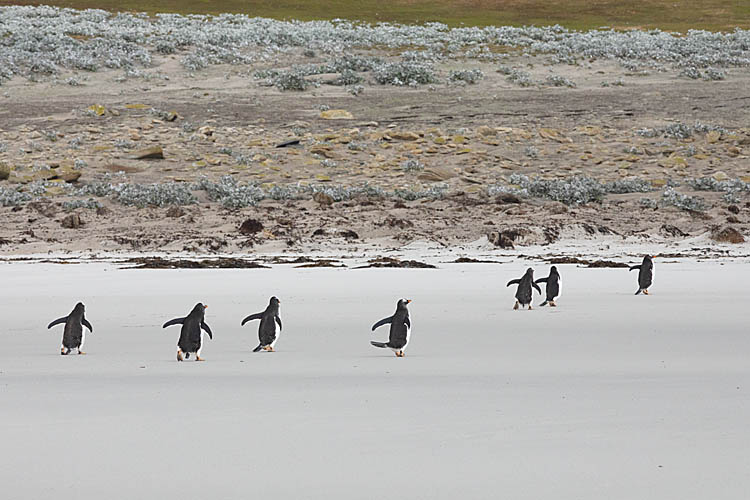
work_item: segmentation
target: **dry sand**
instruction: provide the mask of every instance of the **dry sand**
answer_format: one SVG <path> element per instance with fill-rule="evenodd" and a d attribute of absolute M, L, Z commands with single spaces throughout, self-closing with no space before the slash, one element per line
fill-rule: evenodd
<path fill-rule="evenodd" d="M 558 307 L 512 312 L 513 291 L 503 285 L 531 263 L 542 276 L 548 266 L 518 259 L 504 264 L 441 264 L 438 270 L 295 269 L 288 266 L 254 270 L 122 270 L 108 263 L 62 265 L 18 262 L 0 265 L 3 353 L 0 357 L 1 481 L 6 499 L 248 498 L 365 499 L 395 498 L 634 499 L 742 499 L 750 488 L 747 421 L 750 415 L 747 323 L 740 307 L 749 300 L 746 257 L 721 263 L 659 259 L 652 297 L 634 296 L 635 275 L 623 269 L 588 269 L 560 265 L 564 286 Z M 207 320 L 216 335 L 204 348 L 205 363 L 175 362 L 176 330 L 159 327 L 166 320 L 185 313 L 199 300 L 209 304 Z M 412 298 L 413 339 L 403 360 L 369 345 L 370 338 L 384 339 L 386 331 L 369 332 L 370 324 L 391 312 L 398 297 Z M 60 330 L 46 331 L 48 321 L 67 313 L 78 299 L 84 301 L 95 332 L 87 338 L 87 356 L 59 356 Z M 264 307 L 271 293 L 281 297 L 284 330 L 275 353 L 252 354 L 257 326 L 239 327 L 241 318 Z"/>
<path fill-rule="evenodd" d="M 107 210 L 76 209 L 84 224 L 72 230 L 61 226 L 68 213 L 61 204 L 70 199 L 59 186 L 47 190 L 47 201 L 21 209 L 1 208 L 0 244 L 5 253 L 144 251 L 214 253 L 246 251 L 250 248 L 308 250 L 321 239 L 345 251 L 351 242 L 337 238 L 340 229 L 354 231 L 360 240 L 382 242 L 384 248 L 397 248 L 412 241 L 429 240 L 447 246 L 471 242 L 503 229 L 520 228 L 531 232 L 516 245 L 538 244 L 571 237 L 595 239 L 614 233 L 624 239 L 669 241 L 698 236 L 729 224 L 744 235 L 750 233 L 750 200 L 744 192 L 733 208 L 717 193 L 693 192 L 684 180 L 706 176 L 750 180 L 747 88 L 750 77 L 746 68 L 729 69 L 726 81 L 703 82 L 656 71 L 633 73 L 611 61 L 595 61 L 577 66 L 549 64 L 548 58 L 511 55 L 504 64 L 528 71 L 536 82 L 554 74 L 575 81 L 576 89 L 541 86 L 521 88 L 507 81 L 496 64 L 450 61 L 437 66 L 442 79 L 453 69 L 480 68 L 486 77 L 475 85 L 457 86 L 444 83 L 408 88 L 377 85 L 365 74 L 364 93 L 355 97 L 342 88 L 326 85 L 303 92 L 282 92 L 251 77 L 252 72 L 265 66 L 215 66 L 188 76 L 175 56 L 156 56 L 153 71 L 171 79 L 117 81 L 122 70 L 87 74 L 82 87 L 47 82 L 33 83 L 17 78 L 3 86 L 0 139 L 8 148 L 0 158 L 13 168 L 7 187 L 40 174 L 34 169 L 44 165 L 71 168 L 75 160 L 86 161 L 76 185 L 84 185 L 115 171 L 127 172 L 117 182 L 139 183 L 214 180 L 230 173 L 238 182 L 283 187 L 300 183 L 352 187 L 368 183 L 391 192 L 396 189 L 418 192 L 444 186 L 445 196 L 438 200 L 357 199 L 329 204 L 325 200 L 263 201 L 259 206 L 230 211 L 196 191 L 199 203 L 167 215 L 170 207 L 137 209 L 99 198 Z M 654 185 L 654 192 L 605 196 L 603 203 L 569 208 L 557 202 L 529 199 L 520 204 L 499 202 L 486 191 L 493 184 L 505 185 L 512 173 L 551 179 L 587 175 L 603 182 L 638 177 Z M 667 206 L 655 210 L 641 205 L 642 197 L 657 203 L 668 179 L 682 183 L 681 192 L 706 198 L 707 212 L 693 213 Z M 681 124 L 692 126 L 696 122 L 727 129 L 725 134 L 698 133 L 687 139 L 638 136 L 638 129 Z M 135 150 L 162 145 L 164 160 L 132 160 Z M 237 231 L 247 217 L 263 221 L 265 230 L 249 237 Z M 346 110 L 352 119 L 327 120 L 320 111 L 326 108 Z M 321 62 L 290 53 L 284 64 Z M 298 147 L 276 148 L 277 143 L 294 138 L 302 140 Z M 158 113 L 176 111 L 176 122 L 164 121 Z M 91 105 L 102 105 L 103 116 L 86 114 Z M 424 170 L 404 171 L 404 164 L 416 161 Z M 623 82 L 623 86 L 602 87 L 602 82 Z"/>

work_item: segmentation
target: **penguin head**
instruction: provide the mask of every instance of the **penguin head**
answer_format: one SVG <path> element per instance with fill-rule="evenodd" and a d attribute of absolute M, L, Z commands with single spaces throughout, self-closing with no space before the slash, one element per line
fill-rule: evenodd
<path fill-rule="evenodd" d="M 403 298 L 399 300 L 397 304 L 397 309 L 405 309 L 407 306 L 411 301 L 411 299 L 407 299 Z"/>
<path fill-rule="evenodd" d="M 528 268 L 526 272 L 526 275 L 533 276 L 533 268 Z"/>
<path fill-rule="evenodd" d="M 273 309 L 278 309 L 280 304 L 280 300 L 277 297 L 273 296 L 270 299 L 268 308 Z"/>
<path fill-rule="evenodd" d="M 203 316 L 205 312 L 205 310 L 208 306 L 201 303 L 197 303 L 194 307 L 190 314 L 193 315 L 198 315 Z"/>
<path fill-rule="evenodd" d="M 643 264 L 650 265 L 648 266 L 653 266 L 653 257 L 650 255 L 646 255 L 643 260 Z"/>
<path fill-rule="evenodd" d="M 85 311 L 85 307 L 83 303 L 82 302 L 78 302 L 75 306 L 73 312 L 76 313 L 82 313 Z"/>

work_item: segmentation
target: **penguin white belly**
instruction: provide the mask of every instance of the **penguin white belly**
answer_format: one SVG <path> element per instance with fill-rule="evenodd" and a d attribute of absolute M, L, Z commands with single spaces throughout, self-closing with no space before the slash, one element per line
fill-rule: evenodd
<path fill-rule="evenodd" d="M 281 331 L 275 327 L 274 328 L 274 339 L 270 344 L 271 348 L 273 348 L 274 347 L 276 342 L 278 341 Z"/>
<path fill-rule="evenodd" d="M 205 336 L 207 335 L 205 332 L 201 331 L 201 341 L 200 346 L 197 351 L 194 352 L 194 355 L 195 353 L 197 357 L 201 357 L 200 356 L 205 340 Z"/>
<path fill-rule="evenodd" d="M 395 348 L 391 347 L 391 351 L 396 352 L 405 351 L 405 350 L 408 345 L 410 338 L 410 332 L 411 328 L 407 326 L 406 329 L 406 337 L 404 346 L 401 348 Z"/>

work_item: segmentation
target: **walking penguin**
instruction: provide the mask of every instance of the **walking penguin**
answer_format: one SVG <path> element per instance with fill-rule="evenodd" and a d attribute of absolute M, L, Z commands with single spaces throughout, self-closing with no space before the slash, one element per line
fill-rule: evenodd
<path fill-rule="evenodd" d="M 243 319 L 241 323 L 243 326 L 249 321 L 257 319 L 261 319 L 258 331 L 259 344 L 252 352 L 257 352 L 261 350 L 274 352 L 274 346 L 282 329 L 282 323 L 279 314 L 279 308 L 280 302 L 278 298 L 274 296 L 270 298 L 269 304 L 264 311 L 250 315 Z M 278 334 L 276 329 L 278 323 Z"/>
<path fill-rule="evenodd" d="M 638 269 L 639 270 L 638 277 L 638 289 L 635 293 L 636 296 L 642 292 L 646 295 L 649 295 L 648 288 L 653 284 L 654 271 L 653 256 L 645 255 L 640 265 L 631 266 L 629 269 L 630 271 Z"/>
<path fill-rule="evenodd" d="M 516 301 L 513 309 L 516 310 L 519 308 L 519 303 L 522 308 L 528 305 L 528 309 L 532 310 L 532 285 L 541 295 L 541 289 L 534 281 L 533 272 L 533 268 L 528 268 L 523 277 L 509 281 L 505 287 L 515 284 L 519 284 L 515 295 Z"/>
<path fill-rule="evenodd" d="M 183 361 L 183 353 L 185 359 L 189 359 L 190 354 L 195 354 L 196 361 L 205 361 L 200 356 L 202 345 L 202 330 L 204 330 L 212 340 L 212 333 L 210 327 L 204 322 L 205 309 L 208 307 L 198 302 L 186 317 L 176 318 L 164 323 L 163 328 L 178 324 L 182 324 L 180 336 L 178 341 L 177 358 L 178 361 Z"/>
<path fill-rule="evenodd" d="M 93 333 L 93 327 L 85 317 L 85 307 L 83 303 L 79 302 L 75 306 L 71 313 L 67 316 L 59 318 L 53 321 L 48 325 L 48 329 L 58 324 L 65 324 L 61 347 L 61 355 L 66 355 L 70 353 L 72 349 L 76 349 L 79 355 L 86 354 L 82 349 L 85 341 L 85 333 L 83 326 Z"/>
<path fill-rule="evenodd" d="M 538 278 L 534 283 L 546 283 L 546 298 L 540 305 L 540 307 L 544 306 L 548 304 L 552 307 L 556 307 L 555 298 L 560 295 L 561 284 L 560 283 L 561 279 L 556 266 L 551 266 L 549 277 Z"/>
<path fill-rule="evenodd" d="M 409 341 L 411 324 L 407 305 L 412 301 L 408 299 L 400 299 L 397 303 L 397 307 L 395 313 L 391 316 L 383 319 L 379 321 L 372 326 L 372 331 L 374 331 L 379 327 L 386 324 L 390 324 L 389 342 L 381 342 L 371 341 L 371 345 L 381 348 L 388 348 L 392 349 L 397 357 L 405 357 L 404 351 Z"/>

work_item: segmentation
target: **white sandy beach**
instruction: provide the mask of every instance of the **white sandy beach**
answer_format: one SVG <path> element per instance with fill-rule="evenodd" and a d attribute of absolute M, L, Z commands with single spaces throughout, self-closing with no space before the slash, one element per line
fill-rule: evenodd
<path fill-rule="evenodd" d="M 750 342 L 745 305 L 750 299 L 747 258 L 724 262 L 657 261 L 653 296 L 634 296 L 637 274 L 623 269 L 588 269 L 559 265 L 564 285 L 558 308 L 512 311 L 513 290 L 504 283 L 521 275 L 529 263 L 442 265 L 436 270 L 382 269 L 296 269 L 279 265 L 269 270 L 121 270 L 112 264 L 1 264 L 0 444 L 0 481 L 5 499 L 259 498 L 277 499 L 496 499 L 744 499 L 750 489 Z M 198 300 L 209 305 L 206 320 L 215 334 L 202 351 L 206 363 L 176 362 L 174 350 L 180 328 L 161 329 L 163 321 L 186 314 Z M 404 360 L 369 345 L 370 339 L 387 339 L 387 327 L 371 334 L 370 325 L 393 312 L 397 298 L 410 297 L 413 335 Z M 86 356 L 59 356 L 62 327 L 46 331 L 47 322 L 67 314 L 79 299 L 84 302 L 95 333 L 86 337 Z M 250 353 L 257 342 L 257 322 L 240 327 L 243 316 L 263 309 L 273 294 L 280 298 L 284 329 L 275 353 Z M 549 266 L 533 262 L 537 277 L 546 275 Z"/>

